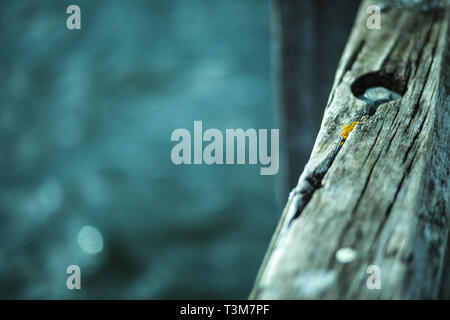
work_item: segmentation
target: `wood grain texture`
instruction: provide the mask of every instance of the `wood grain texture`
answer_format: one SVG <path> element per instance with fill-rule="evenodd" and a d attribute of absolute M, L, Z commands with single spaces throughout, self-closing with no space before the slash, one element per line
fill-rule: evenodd
<path fill-rule="evenodd" d="M 411 5 L 389 2 L 383 7 L 380 31 L 366 28 L 367 8 L 373 1 L 364 1 L 361 5 L 354 27 L 341 59 L 319 133 L 310 158 L 295 189 L 291 193 L 262 265 L 250 298 L 261 299 L 363 299 L 370 298 L 393 299 L 448 298 L 450 289 L 449 200 L 448 179 L 450 170 L 448 141 L 449 137 L 450 76 L 449 65 L 449 32 L 450 6 L 448 1 L 433 1 L 434 6 Z M 404 95 L 400 99 L 371 106 L 356 97 L 367 87 L 382 86 Z M 366 285 L 368 265 L 378 265 L 381 271 L 381 289 L 369 290 Z M 341 248 L 353 248 L 357 258 L 348 263 L 341 263 L 336 258 L 336 252 Z M 342 127 L 358 121 L 346 140 L 341 137 Z"/>

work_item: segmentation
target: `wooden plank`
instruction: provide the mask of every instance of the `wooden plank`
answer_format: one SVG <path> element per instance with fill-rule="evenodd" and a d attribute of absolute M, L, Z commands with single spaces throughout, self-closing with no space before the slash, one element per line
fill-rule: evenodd
<path fill-rule="evenodd" d="M 368 30 L 366 23 L 368 15 L 366 9 L 374 1 L 364 1 L 359 10 L 351 36 L 341 59 L 319 133 L 310 158 L 295 189 L 291 193 L 258 275 L 250 299 L 354 299 L 377 298 L 388 299 L 449 298 L 449 201 L 448 178 L 450 170 L 448 141 L 449 137 L 450 74 L 449 67 L 449 32 L 450 6 L 448 1 L 409 2 L 405 1 L 389 2 L 382 6 L 381 29 Z M 379 266 L 381 273 L 381 289 L 369 289 L 366 284 L 369 276 L 366 269 L 371 265 Z"/>

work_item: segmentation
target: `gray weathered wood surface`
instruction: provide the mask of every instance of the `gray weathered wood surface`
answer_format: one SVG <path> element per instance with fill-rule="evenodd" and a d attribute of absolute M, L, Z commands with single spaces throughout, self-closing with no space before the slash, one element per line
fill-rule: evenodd
<path fill-rule="evenodd" d="M 450 298 L 450 275 L 449 200 L 448 179 L 450 170 L 448 141 L 449 137 L 450 74 L 449 33 L 450 6 L 448 1 L 436 1 L 409 5 L 407 1 L 386 2 L 382 9 L 381 30 L 371 30 L 366 27 L 368 5 L 381 2 L 364 1 L 361 5 L 353 30 L 340 62 L 319 133 L 310 158 L 295 189 L 291 193 L 258 275 L 250 299 L 285 299 L 446 298 Z M 402 95 L 401 99 L 371 103 L 358 98 L 370 87 L 384 87 Z M 378 265 L 381 271 L 381 289 L 368 289 L 366 282 L 369 276 L 366 269 L 370 265 Z M 342 138 L 343 127 L 358 121 L 346 139 Z"/>

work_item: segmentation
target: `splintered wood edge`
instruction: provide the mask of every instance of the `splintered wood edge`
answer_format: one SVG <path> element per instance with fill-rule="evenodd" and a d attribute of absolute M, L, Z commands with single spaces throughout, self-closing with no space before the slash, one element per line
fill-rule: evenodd
<path fill-rule="evenodd" d="M 447 178 L 449 170 L 447 141 L 449 130 L 449 62 L 448 47 L 450 11 L 448 1 L 442 2 L 442 7 L 429 9 L 389 7 L 382 15 L 381 30 L 370 30 L 366 27 L 367 7 L 374 1 L 365 1 L 361 5 L 351 34 L 338 67 L 319 133 L 309 160 L 296 187 L 291 193 L 258 274 L 250 298 L 262 299 L 367 298 L 437 298 L 439 291 L 448 293 L 448 288 L 442 288 L 441 281 L 447 277 L 444 273 L 444 260 L 449 260 L 447 242 L 449 238 L 448 185 Z M 351 87 L 357 79 L 368 74 L 403 93 L 402 99 L 380 104 L 372 113 L 366 112 L 367 104 L 352 94 Z M 367 267 L 372 264 L 381 267 L 382 290 L 370 290 L 366 287 Z M 357 254 L 351 263 L 340 263 L 335 253 L 342 248 L 351 248 Z M 360 120 L 346 140 L 341 137 L 342 127 L 351 124 L 356 120 Z"/>

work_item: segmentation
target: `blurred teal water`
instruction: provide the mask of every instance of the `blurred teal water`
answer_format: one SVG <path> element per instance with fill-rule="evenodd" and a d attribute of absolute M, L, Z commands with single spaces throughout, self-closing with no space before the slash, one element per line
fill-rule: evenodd
<path fill-rule="evenodd" d="M 246 298 L 248 294 L 279 214 L 275 204 L 275 176 L 259 176 L 259 166 L 176 166 L 170 161 L 171 133 L 176 128 L 192 129 L 194 120 L 202 120 L 204 128 L 277 128 L 271 103 L 269 50 L 270 36 L 268 1 L 257 0 L 121 1 L 117 0 L 77 1 L 82 13 L 82 30 L 70 32 L 66 27 L 66 7 L 75 2 L 50 0 L 17 1 L 9 0 L 1 3 L 0 20 L 0 198 L 0 298 L 75 299 L 81 298 L 144 299 L 177 298 Z M 101 233 L 103 245 L 99 253 L 87 253 L 86 248 L 96 239 L 80 240 L 79 231 L 86 225 L 92 226 Z M 80 265 L 82 275 L 82 291 L 71 291 L 66 288 L 66 267 L 72 264 Z"/>

